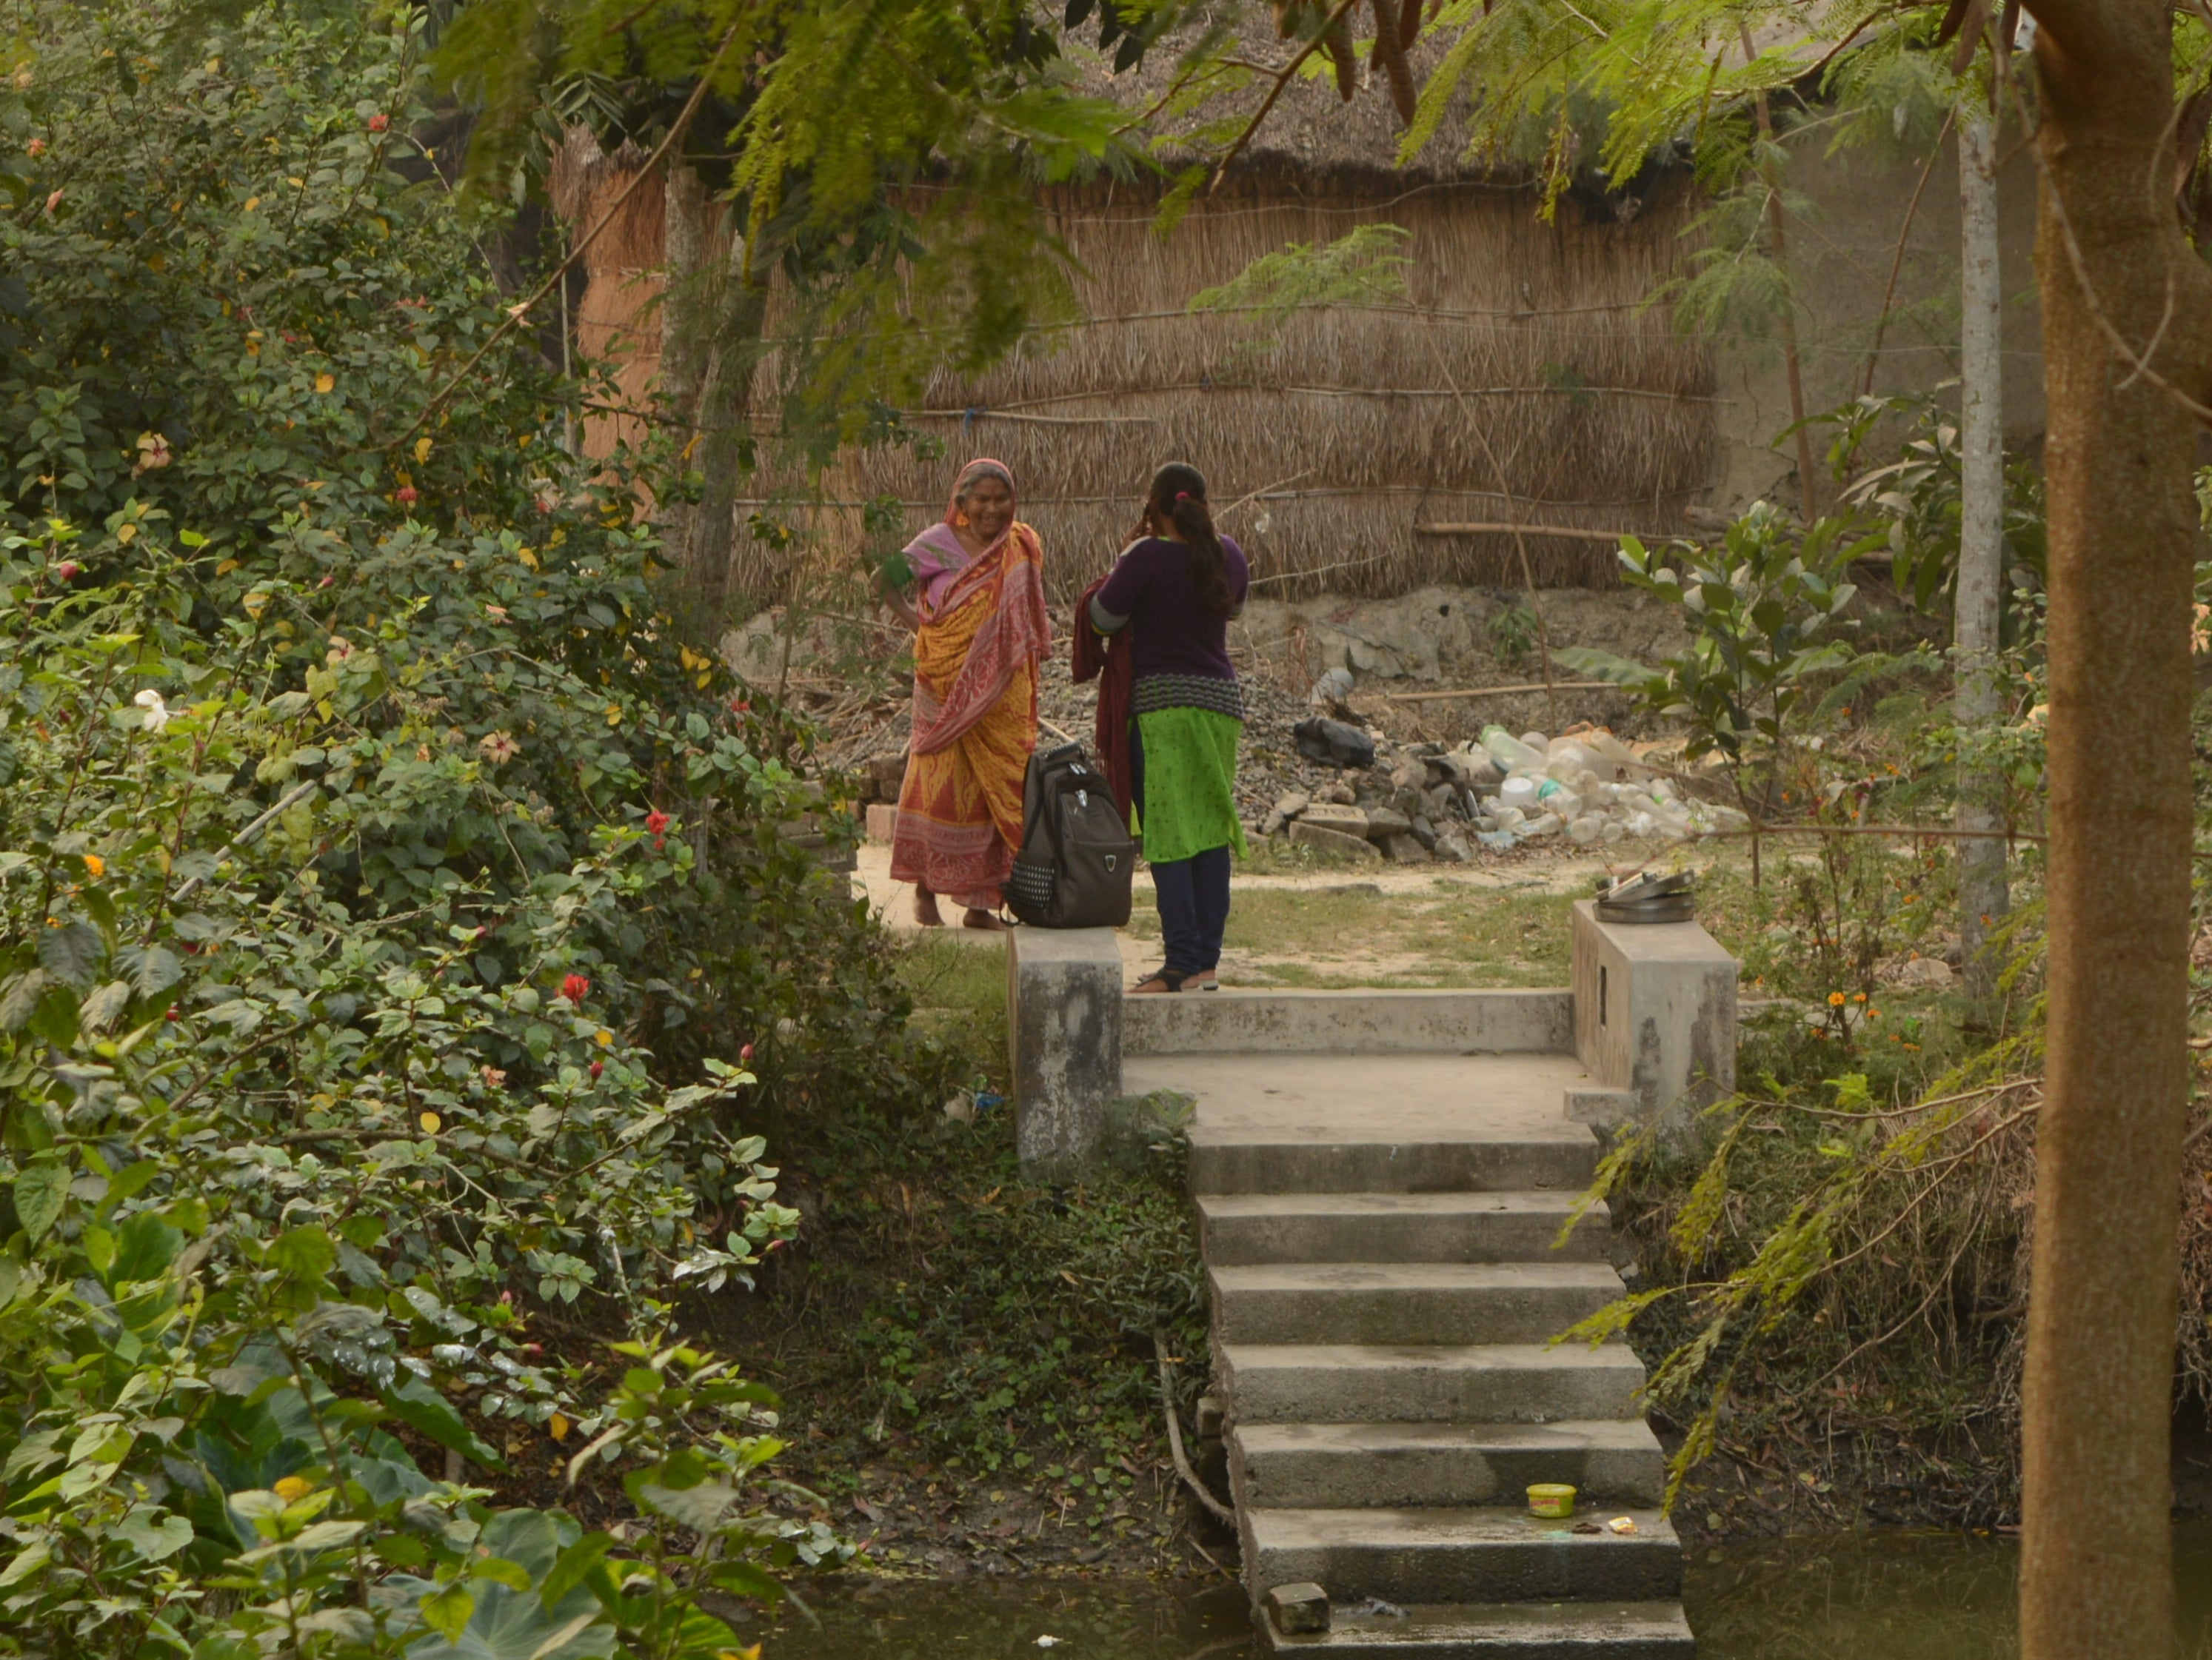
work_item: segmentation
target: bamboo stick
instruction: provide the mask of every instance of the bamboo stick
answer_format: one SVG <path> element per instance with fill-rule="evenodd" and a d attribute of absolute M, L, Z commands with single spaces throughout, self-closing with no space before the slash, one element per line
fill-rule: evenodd
<path fill-rule="evenodd" d="M 1442 536 L 1471 534 L 1522 534 L 1597 542 L 1616 542 L 1636 533 L 1580 528 L 1498 522 L 1465 522 L 1417 524 L 1413 527 L 1416 536 Z M 1650 540 L 1667 541 L 1673 538 L 1656 536 Z"/>
<path fill-rule="evenodd" d="M 1461 689 L 1382 694 L 1386 700 L 1395 702 L 1422 702 L 1486 696 L 1545 692 L 1548 690 L 1623 689 L 1615 682 L 1606 681 L 1584 681 L 1581 682 L 1556 682 L 1549 688 L 1542 682 L 1510 684 Z"/>

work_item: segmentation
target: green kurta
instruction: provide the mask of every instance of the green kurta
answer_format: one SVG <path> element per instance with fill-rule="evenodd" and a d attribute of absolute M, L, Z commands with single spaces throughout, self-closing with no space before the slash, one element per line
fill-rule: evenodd
<path fill-rule="evenodd" d="M 1144 857 L 1152 863 L 1172 863 L 1222 846 L 1231 846 L 1241 858 L 1247 850 L 1234 794 L 1237 749 L 1243 723 L 1232 716 L 1195 707 L 1170 707 L 1136 716 L 1143 750 L 1144 800 L 1132 815 L 1133 829 L 1140 833 Z"/>

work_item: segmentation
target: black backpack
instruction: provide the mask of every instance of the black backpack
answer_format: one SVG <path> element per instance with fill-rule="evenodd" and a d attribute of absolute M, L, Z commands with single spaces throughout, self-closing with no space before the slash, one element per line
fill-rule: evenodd
<path fill-rule="evenodd" d="M 1024 780 L 1024 837 L 1005 888 L 1006 903 L 1022 924 L 1043 928 L 1121 927 L 1131 916 L 1133 868 L 1138 851 L 1105 775 L 1091 767 L 1080 744 L 1071 743 L 1031 754 Z"/>

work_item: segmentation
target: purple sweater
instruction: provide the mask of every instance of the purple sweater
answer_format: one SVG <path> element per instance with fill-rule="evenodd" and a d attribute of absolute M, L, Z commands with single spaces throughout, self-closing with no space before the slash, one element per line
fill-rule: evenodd
<path fill-rule="evenodd" d="M 1126 548 L 1094 600 L 1095 609 L 1127 622 L 1133 630 L 1133 676 L 1138 679 L 1163 675 L 1183 675 L 1231 681 L 1237 679 L 1226 650 L 1226 621 L 1201 606 L 1188 570 L 1188 550 L 1182 542 L 1149 536 Z M 1242 608 L 1249 586 L 1249 566 L 1241 548 L 1226 536 L 1221 537 L 1225 575 L 1236 607 Z"/>

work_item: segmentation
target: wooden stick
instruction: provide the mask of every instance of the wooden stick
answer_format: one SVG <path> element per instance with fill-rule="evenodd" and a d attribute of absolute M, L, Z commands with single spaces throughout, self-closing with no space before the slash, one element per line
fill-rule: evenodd
<path fill-rule="evenodd" d="M 1539 536 L 1598 542 L 1617 542 L 1633 533 L 1569 527 L 1549 527 L 1534 524 L 1485 521 L 1418 524 L 1413 527 L 1416 535 L 1437 536 L 1474 534 L 1514 534 Z M 1672 537 L 1654 536 L 1648 540 L 1664 541 Z"/>
<path fill-rule="evenodd" d="M 1606 681 L 1584 681 L 1581 682 L 1559 682 L 1548 688 L 1542 682 L 1509 684 L 1462 689 L 1383 694 L 1386 700 L 1395 702 L 1420 702 L 1498 695 L 1534 693 L 1553 690 L 1608 689 L 1626 690 L 1616 682 Z"/>

